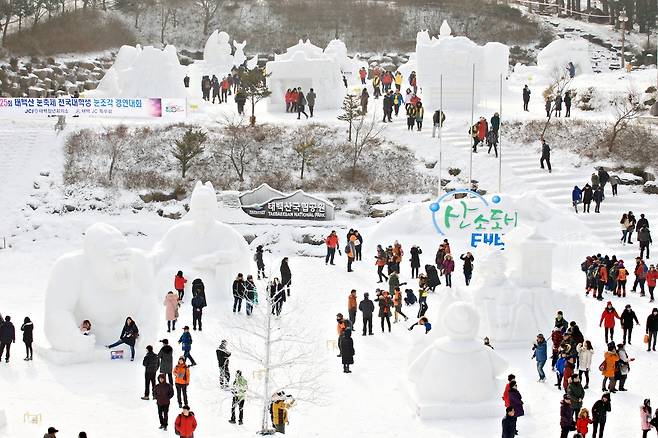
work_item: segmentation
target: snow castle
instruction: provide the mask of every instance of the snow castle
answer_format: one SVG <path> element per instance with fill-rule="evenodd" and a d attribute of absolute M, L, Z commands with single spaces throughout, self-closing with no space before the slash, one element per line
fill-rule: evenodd
<path fill-rule="evenodd" d="M 441 76 L 443 84 L 442 101 L 445 110 L 471 108 L 472 72 L 475 68 L 475 105 L 485 96 L 498 96 L 501 74 L 504 80 L 508 73 L 509 57 L 509 46 L 496 42 L 490 42 L 483 46 L 479 46 L 467 37 L 451 35 L 452 31 L 448 23 L 444 20 L 438 38 L 429 36 L 428 31 L 418 31 L 416 45 L 417 82 L 421 89 L 425 108 L 429 110 L 439 109 L 441 102 Z"/>

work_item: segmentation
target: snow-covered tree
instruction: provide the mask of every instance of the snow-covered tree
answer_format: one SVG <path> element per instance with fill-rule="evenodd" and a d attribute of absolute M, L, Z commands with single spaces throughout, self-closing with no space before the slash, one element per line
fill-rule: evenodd
<path fill-rule="evenodd" d="M 359 96 L 353 94 L 349 94 L 345 96 L 341 109 L 342 113 L 338 116 L 338 120 L 344 121 L 348 123 L 348 142 L 352 142 L 352 136 L 353 126 L 359 117 L 363 117 L 363 113 L 361 110 L 360 100 Z"/>
<path fill-rule="evenodd" d="M 207 134 L 200 130 L 194 130 L 193 128 L 189 128 L 184 134 L 182 138 L 175 141 L 175 145 L 172 150 L 172 154 L 179 162 L 181 166 L 182 178 L 185 178 L 187 170 L 191 167 L 192 160 L 205 151 L 203 144 L 207 141 Z"/>
<path fill-rule="evenodd" d="M 273 310 L 277 304 L 277 296 L 270 298 L 267 288 L 268 282 L 258 283 L 258 304 L 248 301 L 255 306 L 247 324 L 242 318 L 227 322 L 228 328 L 239 335 L 230 341 L 234 356 L 240 356 L 254 364 L 256 368 L 252 374 L 260 377 L 261 381 L 249 385 L 248 399 L 256 400 L 262 404 L 261 434 L 273 434 L 270 424 L 270 415 L 269 410 L 273 394 L 282 391 L 294 397 L 297 402 L 316 404 L 322 404 L 327 391 L 320 383 L 324 370 L 319 345 L 313 340 L 319 337 L 305 331 L 301 333 L 299 319 L 304 313 L 302 309 L 297 308 L 290 298 L 283 304 L 281 314 L 277 316 Z"/>

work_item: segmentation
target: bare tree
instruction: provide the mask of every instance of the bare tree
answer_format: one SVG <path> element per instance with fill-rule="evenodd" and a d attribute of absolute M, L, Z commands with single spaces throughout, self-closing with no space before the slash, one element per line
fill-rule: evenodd
<path fill-rule="evenodd" d="M 354 141 L 346 145 L 349 149 L 350 157 L 351 181 L 354 182 L 356 178 L 356 171 L 360 160 L 364 152 L 379 145 L 381 141 L 380 135 L 386 127 L 377 122 L 377 113 L 373 112 L 372 118 L 367 120 L 365 114 L 359 115 L 354 124 Z"/>
<path fill-rule="evenodd" d="M 264 282 L 258 293 L 258 305 L 251 299 L 247 298 L 247 305 L 253 306 L 250 323 L 246 324 L 241 320 L 228 320 L 227 324 L 231 331 L 238 334 L 231 342 L 233 352 L 250 362 L 257 368 L 252 375 L 261 377 L 258 385 L 250 385 L 247 396 L 262 403 L 262 420 L 260 434 L 267 435 L 274 433 L 270 425 L 269 409 L 273 393 L 285 392 L 294 403 L 302 402 L 319 405 L 324 404 L 326 391 L 320 382 L 321 378 L 325 373 L 325 365 L 322 361 L 323 356 L 316 340 L 320 336 L 299 331 L 300 321 L 304 314 L 302 310 L 290 304 L 283 304 L 282 294 L 269 294 L 269 284 Z M 280 314 L 276 310 L 278 306 L 282 306 Z"/>
<path fill-rule="evenodd" d="M 129 130 L 126 125 L 120 125 L 105 132 L 105 141 L 107 153 L 110 161 L 109 165 L 108 178 L 111 183 L 117 166 L 122 159 L 130 142 Z"/>
<path fill-rule="evenodd" d="M 609 129 L 606 138 L 607 147 L 609 152 L 613 151 L 615 146 L 615 142 L 619 134 L 628 128 L 629 124 L 641 114 L 643 108 L 642 106 L 640 93 L 635 90 L 629 90 L 626 94 L 615 97 L 612 102 L 612 106 L 615 117 L 615 121 Z"/>
<path fill-rule="evenodd" d="M 223 0 L 196 0 L 195 4 L 200 8 L 202 17 L 203 27 L 203 35 L 207 35 L 209 31 L 210 22 L 215 16 L 217 12 L 220 7 L 224 2 Z"/>
<path fill-rule="evenodd" d="M 248 127 L 244 122 L 245 119 L 226 116 L 223 121 L 223 136 L 217 143 L 215 149 L 215 153 L 221 157 L 228 159 L 236 173 L 240 182 L 244 182 L 244 176 L 246 167 L 257 154 L 257 148 L 256 143 Z"/>
<path fill-rule="evenodd" d="M 556 107 L 555 98 L 558 94 L 562 97 L 573 79 L 566 72 L 566 67 L 561 69 L 558 65 L 553 69 L 552 76 L 552 84 L 544 91 L 543 95 L 545 100 L 549 98 L 551 99 L 550 111 L 542 130 L 541 137 L 544 136 L 551 122 Z"/>
<path fill-rule="evenodd" d="M 193 128 L 189 128 L 185 133 L 181 139 L 175 141 L 175 145 L 172 150 L 172 154 L 179 162 L 181 166 L 182 178 L 185 178 L 187 170 L 191 167 L 191 163 L 197 156 L 202 154 L 205 150 L 203 145 L 207 139 L 207 134 L 200 130 L 194 130 Z"/>
<path fill-rule="evenodd" d="M 320 125 L 310 124 L 298 128 L 294 134 L 294 140 L 293 149 L 299 157 L 301 161 L 300 179 L 304 180 L 304 172 L 307 165 L 311 163 L 318 153 L 318 146 L 319 140 L 317 135 L 321 129 Z"/>

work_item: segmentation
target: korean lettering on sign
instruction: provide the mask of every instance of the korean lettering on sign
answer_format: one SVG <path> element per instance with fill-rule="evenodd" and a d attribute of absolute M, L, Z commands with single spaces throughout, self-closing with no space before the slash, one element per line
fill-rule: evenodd
<path fill-rule="evenodd" d="M 454 229 L 465 229 L 472 230 L 471 237 L 471 246 L 475 248 L 480 243 L 495 246 L 505 246 L 502 237 L 502 233 L 510 228 L 516 227 L 518 223 L 518 212 L 508 212 L 500 208 L 481 206 L 473 207 L 469 208 L 466 202 L 460 201 L 458 206 L 449 205 L 445 208 L 442 220 L 443 224 L 447 230 Z"/>

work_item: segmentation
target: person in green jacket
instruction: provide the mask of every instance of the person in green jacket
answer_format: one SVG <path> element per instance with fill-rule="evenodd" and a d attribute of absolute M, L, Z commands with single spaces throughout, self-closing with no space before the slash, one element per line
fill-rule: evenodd
<path fill-rule="evenodd" d="M 582 407 L 584 396 L 585 398 L 585 391 L 580 381 L 578 374 L 574 374 L 570 379 L 571 381 L 568 386 L 567 393 L 570 397 L 572 406 L 574 413 L 574 421 L 576 421 L 579 412 Z"/>
<path fill-rule="evenodd" d="M 243 411 L 246 394 L 248 388 L 248 384 L 246 380 L 242 375 L 241 371 L 237 370 L 233 384 L 231 390 L 233 395 L 231 411 L 231 418 L 228 423 L 235 424 L 236 420 L 235 410 L 237 405 L 239 409 L 239 413 L 238 424 L 241 425 L 243 424 Z"/>

